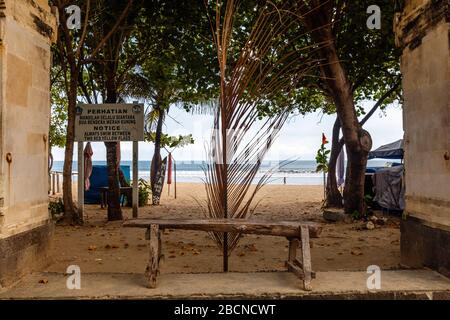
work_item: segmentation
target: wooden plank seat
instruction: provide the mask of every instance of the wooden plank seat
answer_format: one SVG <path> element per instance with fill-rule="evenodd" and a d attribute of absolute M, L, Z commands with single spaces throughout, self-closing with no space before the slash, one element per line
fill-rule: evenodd
<path fill-rule="evenodd" d="M 145 273 L 145 277 L 149 288 L 156 288 L 156 278 L 159 271 L 159 262 L 161 258 L 161 238 L 163 229 L 172 229 L 193 230 L 209 232 L 221 232 L 265 235 L 286 237 L 289 242 L 289 249 L 288 258 L 286 264 L 288 271 L 292 272 L 302 281 L 304 290 L 311 290 L 311 280 L 315 278 L 315 274 L 312 270 L 311 264 L 310 243 L 309 239 L 318 237 L 323 229 L 320 225 L 310 222 L 280 221 L 275 221 L 232 219 L 135 219 L 124 222 L 123 227 L 147 228 L 146 237 L 150 241 L 150 258 Z M 300 260 L 296 258 L 299 250 Z"/>

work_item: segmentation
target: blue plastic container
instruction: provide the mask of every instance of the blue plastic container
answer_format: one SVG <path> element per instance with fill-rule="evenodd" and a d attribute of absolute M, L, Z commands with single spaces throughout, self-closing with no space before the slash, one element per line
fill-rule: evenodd
<path fill-rule="evenodd" d="M 101 204 L 101 196 L 99 188 L 108 186 L 108 182 L 107 165 L 93 165 L 93 169 L 90 178 L 90 189 L 87 191 L 85 191 L 85 204 Z M 128 182 L 130 181 L 130 165 L 121 165 L 120 167 L 123 172 L 125 177 Z"/>

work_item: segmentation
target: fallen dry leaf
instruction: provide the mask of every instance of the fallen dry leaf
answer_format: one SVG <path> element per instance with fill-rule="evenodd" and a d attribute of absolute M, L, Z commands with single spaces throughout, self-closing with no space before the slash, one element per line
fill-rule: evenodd
<path fill-rule="evenodd" d="M 257 249 L 255 244 L 248 244 L 250 245 L 245 245 L 244 248 L 252 252 L 256 252 L 259 250 Z"/>
<path fill-rule="evenodd" d="M 94 245 L 90 245 L 88 248 L 89 251 L 94 251 L 98 248 Z"/>
<path fill-rule="evenodd" d="M 43 284 L 47 284 L 48 283 L 48 279 L 41 279 L 41 281 L 40 279 L 38 283 Z"/>

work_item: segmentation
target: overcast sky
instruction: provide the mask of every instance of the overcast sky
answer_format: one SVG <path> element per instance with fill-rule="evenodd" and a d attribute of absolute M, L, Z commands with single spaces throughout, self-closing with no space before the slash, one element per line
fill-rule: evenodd
<path fill-rule="evenodd" d="M 289 120 L 282 129 L 275 143 L 266 158 L 268 160 L 281 160 L 288 159 L 313 160 L 320 145 L 322 131 L 331 141 L 331 130 L 336 116 L 327 116 L 320 113 L 315 113 L 304 116 L 297 116 Z M 187 134 L 192 133 L 196 143 L 177 150 L 173 155 L 178 160 L 201 160 L 205 158 L 205 143 L 209 141 L 212 124 L 212 116 L 202 115 L 192 115 L 174 107 L 169 112 L 163 131 L 171 135 Z M 364 128 L 370 132 L 373 142 L 373 148 L 403 138 L 402 111 L 398 105 L 390 105 L 384 113 L 376 112 L 366 124 Z M 139 142 L 139 160 L 148 160 L 152 158 L 154 147 L 152 143 Z M 106 160 L 106 151 L 103 143 L 93 143 L 93 160 Z M 131 151 L 132 147 L 131 143 L 123 142 L 121 146 L 121 154 L 122 160 L 131 160 L 132 156 Z M 53 148 L 53 153 L 55 161 L 64 160 L 64 150 L 59 148 Z M 373 103 L 367 103 L 368 109 Z"/>

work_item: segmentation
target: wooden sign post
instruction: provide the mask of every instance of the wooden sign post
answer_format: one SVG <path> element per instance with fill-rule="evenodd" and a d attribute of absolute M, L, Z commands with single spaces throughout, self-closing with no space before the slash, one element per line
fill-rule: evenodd
<path fill-rule="evenodd" d="M 77 106 L 75 124 L 75 139 L 78 143 L 78 212 L 81 219 L 83 219 L 84 213 L 84 193 L 85 189 L 84 164 L 84 141 L 109 142 L 133 141 L 132 168 L 133 172 L 132 179 L 132 195 L 133 215 L 134 219 L 138 217 L 138 141 L 144 141 L 144 105 L 135 102 L 131 104 L 81 104 Z"/>
<path fill-rule="evenodd" d="M 81 222 L 84 222 L 84 191 L 85 187 L 84 170 L 84 142 L 82 141 L 78 141 L 78 159 L 77 163 L 78 167 L 78 178 L 77 182 L 78 192 L 77 196 L 78 200 L 78 215 L 81 220 Z"/>
<path fill-rule="evenodd" d="M 132 188 L 133 186 L 132 194 L 133 218 L 137 218 L 138 216 L 139 199 L 137 198 L 139 197 L 138 190 L 138 141 L 133 141 L 132 157 L 133 183 Z"/>

